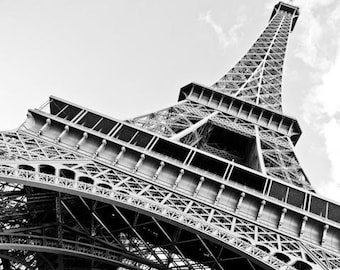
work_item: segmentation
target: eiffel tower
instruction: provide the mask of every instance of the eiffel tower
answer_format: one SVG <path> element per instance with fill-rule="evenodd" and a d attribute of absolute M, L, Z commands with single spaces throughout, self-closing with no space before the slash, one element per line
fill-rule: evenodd
<path fill-rule="evenodd" d="M 0 175 L 1 179 L 0 246 L 1 269 L 77 270 L 84 269 L 233 269 L 258 270 L 263 269 L 298 270 L 340 269 L 340 206 L 315 193 L 295 155 L 294 146 L 302 133 L 297 120 L 282 114 L 281 90 L 282 70 L 287 42 L 299 16 L 299 8 L 280 1 L 274 8 L 268 24 L 263 32 L 242 59 L 211 87 L 191 83 L 181 88 L 178 101 L 175 105 L 153 113 L 125 121 L 121 121 L 53 96 L 40 108 L 27 111 L 27 119 L 18 129 L 0 133 Z"/>

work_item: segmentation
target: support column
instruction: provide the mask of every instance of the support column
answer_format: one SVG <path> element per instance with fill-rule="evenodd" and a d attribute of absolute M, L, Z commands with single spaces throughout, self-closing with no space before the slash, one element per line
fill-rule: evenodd
<path fill-rule="evenodd" d="M 263 154 L 261 146 L 261 141 L 259 129 L 259 126 L 255 125 L 256 143 L 257 152 L 259 161 L 260 169 L 261 172 L 265 174 L 266 174 L 265 163 L 264 164 Z"/>
<path fill-rule="evenodd" d="M 58 195 L 56 198 L 56 212 L 57 228 L 57 232 L 58 242 L 59 248 L 62 248 L 63 242 L 62 243 L 63 237 L 62 218 L 62 213 L 61 206 L 62 208 L 61 199 L 61 193 L 58 193 Z M 63 257 L 63 255 L 62 254 L 58 254 L 57 261 L 57 270 L 64 270 Z"/>
<path fill-rule="evenodd" d="M 211 118 L 215 116 L 219 113 L 218 111 L 214 111 L 214 112 L 202 119 L 198 122 L 195 124 L 171 137 L 172 140 L 179 140 L 185 136 L 193 132 L 199 128 L 200 127 L 207 123 Z"/>

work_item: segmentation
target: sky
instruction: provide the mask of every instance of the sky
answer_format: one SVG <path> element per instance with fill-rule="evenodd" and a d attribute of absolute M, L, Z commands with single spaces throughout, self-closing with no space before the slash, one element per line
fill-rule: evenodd
<path fill-rule="evenodd" d="M 0 130 L 11 130 L 23 123 L 29 108 L 37 108 L 52 95 L 68 100 L 119 119 L 125 119 L 155 111 L 175 104 L 181 87 L 191 82 L 212 85 L 242 57 L 266 26 L 273 7 L 277 2 L 272 0 L 216 0 L 212 1 L 204 0 L 103 0 L 99 1 L 89 0 L 44 0 L 18 1 L 0 0 L 0 87 L 1 91 Z M 338 80 L 340 70 L 340 0 L 297 0 L 293 3 L 300 7 L 300 16 L 288 43 L 283 82 L 283 103 L 284 113 L 298 119 L 303 131 L 295 150 L 301 165 L 318 193 L 340 202 L 340 102 L 340 92 Z"/>

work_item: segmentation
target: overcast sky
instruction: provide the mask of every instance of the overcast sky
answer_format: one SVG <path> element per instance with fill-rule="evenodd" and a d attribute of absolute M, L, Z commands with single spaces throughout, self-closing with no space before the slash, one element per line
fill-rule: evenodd
<path fill-rule="evenodd" d="M 120 119 L 124 119 L 154 111 L 175 104 L 180 87 L 193 81 L 210 86 L 237 62 L 264 29 L 276 1 L 268 0 L 214 0 L 167 0 L 103 0 L 99 1 L 81 0 L 55 1 L 43 0 L 19 1 L 0 0 L 0 85 L 2 101 L 0 108 L 0 130 L 9 130 L 19 126 L 25 120 L 27 108 L 39 107 L 51 94 Z M 340 89 L 338 81 L 340 74 L 340 0 L 303 0 L 294 2 L 300 7 L 301 13 L 295 29 L 290 38 L 284 71 L 283 93 L 285 113 L 298 119 L 304 133 L 296 147 L 297 155 L 308 177 L 318 192 L 339 201 L 340 187 Z"/>

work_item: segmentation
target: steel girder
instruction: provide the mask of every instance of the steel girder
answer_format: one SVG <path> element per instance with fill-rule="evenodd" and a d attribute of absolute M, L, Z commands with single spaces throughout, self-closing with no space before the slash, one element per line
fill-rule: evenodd
<path fill-rule="evenodd" d="M 135 226 L 117 207 L 107 204 L 101 208 L 111 208 L 114 210 L 104 216 L 112 216 L 119 215 L 126 224 L 117 228 L 104 224 L 102 217 L 96 212 L 96 208 L 90 208 L 85 200 L 80 197 L 71 198 L 66 192 L 62 199 L 58 208 L 56 201 L 58 196 L 48 191 L 54 188 L 41 185 L 44 182 L 57 184 L 52 179 L 50 174 L 35 174 L 31 169 L 35 167 L 40 168 L 47 163 L 51 166 L 62 166 L 93 178 L 106 179 L 102 182 L 112 185 L 112 171 L 99 164 L 92 164 L 84 163 L 83 159 L 72 158 L 59 160 L 62 150 L 57 147 L 52 151 L 43 141 L 36 138 L 29 139 L 27 135 L 6 134 L 10 139 L 6 140 L 7 146 L 14 145 L 18 147 L 10 147 L 12 155 L 10 161 L 11 165 L 3 165 L 3 172 L 10 170 L 15 162 L 19 169 L 11 181 L 2 183 L 12 196 L 11 198 L 7 193 L 6 199 L 12 202 L 17 201 L 17 197 L 24 198 L 23 211 L 25 215 L 25 225 L 19 225 L 16 214 L 18 206 L 13 206 L 8 213 L 7 219 L 14 221 L 14 226 L 10 227 L 8 221 L 0 237 L 0 250 L 31 251 L 35 262 L 33 265 L 35 269 L 50 269 L 43 263 L 37 264 L 38 258 L 35 254 L 55 253 L 70 257 L 85 257 L 93 260 L 92 264 L 96 261 L 105 261 L 104 265 L 98 266 L 102 269 L 108 263 L 130 269 L 213 269 L 216 264 L 218 269 L 223 269 L 222 265 L 230 265 L 234 264 L 246 266 L 250 269 L 260 269 L 247 259 L 222 247 L 218 248 L 218 254 L 213 254 L 209 247 L 211 241 L 203 240 L 199 235 L 190 233 L 190 239 L 181 240 L 178 235 L 177 240 L 178 244 L 174 243 L 171 233 L 167 233 L 160 221 L 153 218 L 150 219 L 166 237 L 169 242 L 158 247 L 146 240 L 136 231 Z M 97 234 L 96 230 L 87 228 L 83 217 L 76 217 L 82 212 L 78 203 L 69 203 L 76 199 L 83 203 L 105 233 L 99 236 L 97 242 L 93 236 Z M 189 251 L 183 250 L 179 246 L 187 247 L 188 243 L 200 243 L 200 249 L 205 249 L 206 266 L 195 262 L 184 256 Z M 72 218 L 71 227 L 65 220 L 65 213 L 62 220 L 57 221 L 62 224 L 61 230 L 56 223 L 57 210 L 66 212 Z M 64 256 L 62 261 L 58 261 L 58 258 L 50 258 L 46 261 L 57 269 L 61 263 L 63 268 L 69 267 L 69 259 L 64 261 Z M 101 187 L 100 195 L 92 204 L 98 204 L 110 190 L 106 187 Z M 26 159 L 21 147 L 26 148 L 31 147 L 33 154 L 38 152 L 37 156 L 26 153 Z M 92 189 L 88 183 L 79 183 L 78 186 L 87 191 Z M 125 180 L 127 176 L 119 172 L 115 172 L 118 181 Z M 40 185 L 30 185 L 28 179 L 36 179 Z M 66 186 L 70 187 L 70 179 L 64 178 L 62 182 L 69 182 Z M 15 260 L 9 255 L 12 266 L 16 265 Z M 166 249 L 170 246 L 176 253 L 171 253 Z M 26 269 L 23 261 L 19 267 Z M 34 156 L 34 160 L 27 160 L 29 156 Z M 139 216 L 138 212 L 133 212 L 132 216 Z M 138 188 L 134 182 L 130 187 Z M 133 232 L 126 232 L 126 226 Z M 5 181 L 10 179 L 6 177 L 1 178 Z M 173 226 L 172 230 L 177 231 L 177 227 Z M 124 246 L 124 252 L 118 248 Z M 32 223 L 40 224 L 32 227 Z M 15 137 L 20 139 L 15 143 Z M 25 147 L 25 141 L 30 142 Z M 29 186 L 36 186 L 36 188 L 28 188 Z M 189 237 L 187 231 L 185 237 Z M 89 242 L 83 242 L 86 238 Z M 78 169 L 73 169 L 74 165 Z M 32 173 L 36 175 L 32 178 Z M 120 189 L 121 193 L 125 189 Z M 69 193 L 74 193 L 69 189 Z M 227 257 L 222 259 L 222 255 Z M 21 185 L 16 184 L 18 181 Z M 26 188 L 21 184 L 25 184 Z M 24 260 L 26 264 L 28 260 Z"/>
<path fill-rule="evenodd" d="M 48 113 L 41 109 L 29 111 L 27 120 L 17 131 L 0 133 L 0 203 L 1 207 L 0 256 L 3 269 L 113 269 L 235 269 L 338 269 L 340 265 L 340 221 L 336 212 L 339 206 L 320 197 L 314 193 L 296 158 L 293 147 L 301 133 L 297 121 L 281 114 L 281 84 L 283 63 L 289 33 L 294 27 L 299 9 L 279 2 L 275 7 L 268 26 L 248 52 L 229 72 L 210 88 L 194 85 L 188 86 L 181 90 L 179 103 L 163 110 L 124 122 L 115 120 L 54 97 L 50 97 Z"/>
<path fill-rule="evenodd" d="M 294 147 L 289 137 L 264 127 L 259 127 L 259 132 L 255 132 L 257 125 L 251 122 L 220 112 L 212 117 L 210 117 L 215 111 L 207 106 L 195 102 L 185 101 L 173 106 L 151 114 L 135 118 L 127 121 L 143 128 L 170 138 L 174 138 L 175 136 L 183 131 L 194 127 L 189 134 L 180 139 L 181 142 L 193 146 L 229 160 L 233 160 L 240 163 L 240 159 L 238 155 L 229 151 L 224 151 L 213 145 L 207 145 L 203 142 L 206 142 L 213 129 L 212 126 L 217 126 L 235 133 L 245 136 L 259 139 L 259 154 L 263 160 L 263 171 L 269 175 L 283 180 L 298 186 L 301 186 L 309 190 L 313 190 L 301 166 L 300 166 L 294 151 Z M 206 119 L 202 125 L 195 127 L 196 123 Z M 182 123 L 186 123 L 180 130 L 179 127 Z"/>
<path fill-rule="evenodd" d="M 296 8 L 291 13 L 283 9 L 279 10 L 271 19 L 268 25 L 260 36 L 252 46 L 244 57 L 229 71 L 219 80 L 213 86 L 216 90 L 221 91 L 270 109 L 281 111 L 282 107 L 281 89 L 283 65 L 289 34 L 292 28 L 292 24 L 297 19 L 298 13 Z"/>
<path fill-rule="evenodd" d="M 194 230 L 195 235 L 205 238 L 229 249 L 238 251 L 252 259 L 269 265 L 271 269 L 279 269 L 286 264 L 278 259 L 279 254 L 285 254 L 290 260 L 291 264 L 310 258 L 314 263 L 329 264 L 337 267 L 336 254 L 328 253 L 332 260 L 317 259 L 318 248 L 316 254 L 309 254 L 315 248 L 289 237 L 278 234 L 275 230 L 271 231 L 248 220 L 240 217 L 242 209 L 240 202 L 234 211 L 224 211 L 195 200 L 194 197 L 181 195 L 179 191 L 175 192 L 147 182 L 126 172 L 118 171 L 102 164 L 87 160 L 86 157 L 63 160 L 57 159 L 62 151 L 58 147 L 53 151 L 47 147 L 48 143 L 37 138 L 27 139 L 31 135 L 20 133 L 13 133 L 8 136 L 12 139 L 4 141 L 9 142 L 6 146 L 12 149 L 11 153 L 12 159 L 7 161 L 3 160 L 3 164 L 0 169 L 0 174 L 3 180 L 60 192 L 75 194 L 97 201 L 102 201 L 135 211 L 155 217 L 163 222 L 173 222 L 185 230 L 190 231 Z M 36 146 L 31 148 L 36 153 L 38 148 L 42 150 L 35 160 L 24 160 L 21 154 L 25 144 L 22 143 L 24 137 L 29 141 L 31 147 L 34 140 Z M 38 171 L 47 163 L 56 169 L 54 175 L 43 173 Z M 70 179 L 56 174 L 62 171 L 65 175 L 66 169 L 78 175 L 78 179 Z M 84 181 L 85 176 L 94 182 Z M 4 237 L 3 242 L 10 241 Z M 46 160 L 46 154 L 50 156 Z M 49 150 L 44 152 L 44 148 Z"/>
<path fill-rule="evenodd" d="M 199 236 L 172 225 L 138 213 L 121 209 L 111 205 L 65 194 L 54 193 L 51 197 L 55 201 L 61 198 L 62 205 L 61 209 L 62 224 L 61 237 L 56 237 L 59 225 L 52 222 L 51 213 L 54 215 L 58 207 L 45 208 L 46 212 L 31 218 L 30 222 L 34 224 L 34 219 L 38 219 L 39 226 L 29 226 L 8 230 L 0 235 L 0 248 L 15 250 L 19 252 L 23 250 L 30 251 L 30 260 L 24 261 L 27 263 L 33 260 L 34 262 L 30 267 L 34 269 L 80 269 L 113 269 L 109 265 L 117 266 L 121 265 L 128 269 L 154 269 L 150 265 L 158 269 L 222 269 L 236 265 L 241 266 L 245 269 L 262 269 L 236 253 L 223 248 Z M 200 258 L 201 263 L 196 263 L 188 258 Z M 0 256 L 14 261 L 12 256 Z M 85 268 L 84 261 L 92 265 Z M 41 261 L 40 255 L 44 255 L 45 259 Z M 19 262 L 23 267 L 25 262 Z M 35 188 L 31 188 L 32 195 Z M 147 262 L 145 266 L 141 261 Z M 125 254 L 120 254 L 123 249 Z M 62 260 L 57 256 L 63 256 Z"/>

